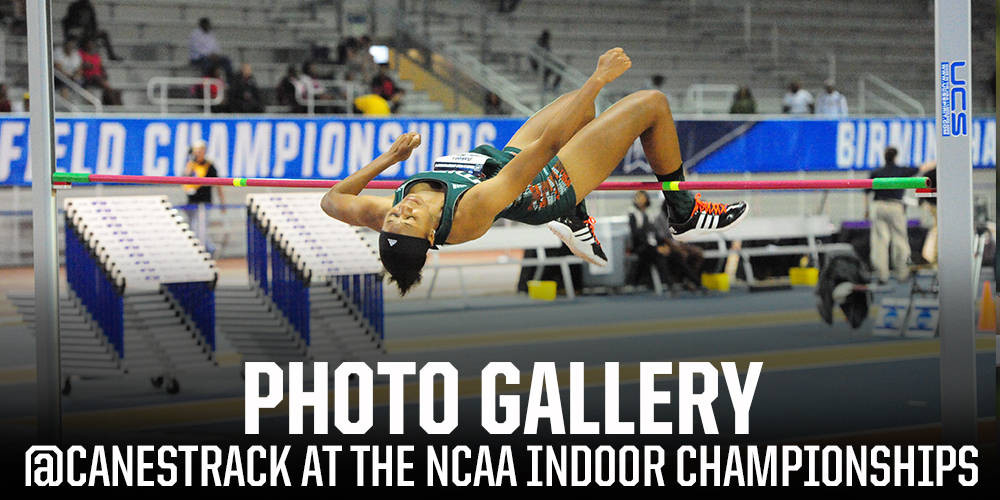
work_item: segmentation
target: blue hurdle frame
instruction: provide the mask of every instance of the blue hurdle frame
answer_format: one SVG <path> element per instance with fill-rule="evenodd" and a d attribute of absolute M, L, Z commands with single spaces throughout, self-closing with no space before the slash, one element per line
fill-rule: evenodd
<path fill-rule="evenodd" d="M 290 252 L 283 249 L 275 238 L 268 238 L 268 226 L 248 205 L 247 212 L 247 259 L 248 273 L 253 283 L 268 296 L 308 346 L 311 341 L 311 316 L 310 287 L 313 278 L 310 271 L 298 269 Z M 338 288 L 346 299 L 351 303 L 357 313 L 372 329 L 381 344 L 385 337 L 383 280 L 380 273 L 366 273 L 330 277 L 329 284 Z"/>

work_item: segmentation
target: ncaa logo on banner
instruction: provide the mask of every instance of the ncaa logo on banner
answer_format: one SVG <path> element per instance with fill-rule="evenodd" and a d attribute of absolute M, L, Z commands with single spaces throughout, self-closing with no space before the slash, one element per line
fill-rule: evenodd
<path fill-rule="evenodd" d="M 968 117 L 968 86 L 967 75 L 965 79 L 961 79 L 957 73 L 961 68 L 967 73 L 967 61 L 962 60 L 952 62 L 942 61 L 940 67 L 941 132 L 942 136 L 967 136 L 969 128 Z"/>

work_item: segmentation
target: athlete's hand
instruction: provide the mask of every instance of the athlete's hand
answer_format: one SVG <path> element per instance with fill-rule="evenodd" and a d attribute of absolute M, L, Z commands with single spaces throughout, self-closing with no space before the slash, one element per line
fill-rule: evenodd
<path fill-rule="evenodd" d="M 413 150 L 420 146 L 421 142 L 421 138 L 419 134 L 415 132 L 409 132 L 401 135 L 397 138 L 386 153 L 393 161 L 398 162 L 404 161 L 409 158 Z"/>
<path fill-rule="evenodd" d="M 615 80 L 631 67 L 631 60 L 622 48 L 616 47 L 606 52 L 600 57 L 595 71 L 593 76 L 605 84 Z"/>

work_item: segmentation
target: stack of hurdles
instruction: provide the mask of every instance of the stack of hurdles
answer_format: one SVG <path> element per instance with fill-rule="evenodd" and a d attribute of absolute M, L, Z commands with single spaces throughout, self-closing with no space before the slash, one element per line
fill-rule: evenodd
<path fill-rule="evenodd" d="M 218 276 L 214 261 L 194 235 L 181 215 L 170 205 L 165 196 L 129 196 L 125 197 L 69 198 L 64 201 L 67 277 L 70 291 L 92 318 L 113 349 L 122 372 L 149 374 L 157 388 L 166 382 L 166 390 L 172 393 L 179 390 L 178 373 L 215 367 L 215 310 L 214 291 Z"/>
<path fill-rule="evenodd" d="M 281 312 L 306 345 L 309 358 L 320 361 L 364 360 L 383 353 L 384 327 L 383 292 L 380 266 L 376 250 L 364 239 L 359 229 L 328 217 L 319 209 L 321 193 L 283 193 L 279 194 L 252 194 L 247 196 L 247 253 L 248 271 L 252 282 Z"/>

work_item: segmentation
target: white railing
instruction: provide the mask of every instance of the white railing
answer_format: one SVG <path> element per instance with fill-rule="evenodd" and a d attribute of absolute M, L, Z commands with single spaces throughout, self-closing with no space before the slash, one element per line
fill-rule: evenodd
<path fill-rule="evenodd" d="M 317 106 L 339 106 L 344 108 L 347 114 L 353 114 L 353 106 L 355 91 L 355 83 L 347 80 L 324 80 L 312 79 L 307 82 L 316 84 L 314 85 L 302 85 L 301 92 L 299 86 L 296 86 L 295 95 L 296 102 L 306 108 L 308 114 L 315 114 L 315 110 Z M 342 89 L 344 98 L 317 98 L 334 89 Z"/>
<path fill-rule="evenodd" d="M 94 112 L 99 113 L 103 112 L 103 105 L 100 98 L 57 70 L 52 72 L 57 79 L 74 93 L 94 107 Z M 58 100 L 72 111 L 77 112 L 81 111 L 79 107 L 69 99 L 62 96 L 57 93 L 56 95 Z"/>
<path fill-rule="evenodd" d="M 152 104 L 160 106 L 160 111 L 164 114 L 168 113 L 170 105 L 202 105 L 204 114 L 210 114 L 212 106 L 220 104 L 224 101 L 225 89 L 224 82 L 216 78 L 192 77 L 167 77 L 160 76 L 150 78 L 147 84 L 147 97 Z M 201 97 L 170 97 L 168 91 L 173 86 L 185 86 L 188 90 L 193 86 L 200 86 L 202 93 Z M 214 84 L 218 92 L 213 97 L 211 90 Z M 159 94 L 156 93 L 159 88 Z"/>
<path fill-rule="evenodd" d="M 908 116 L 913 115 L 922 116 L 926 114 L 924 106 L 918 101 L 882 79 L 870 73 L 866 73 L 859 78 L 858 89 L 859 113 L 864 114 L 867 110 L 869 100 L 876 103 L 885 109 L 899 116 Z M 894 97 L 905 106 L 910 108 L 909 111 L 874 92 L 869 88 L 869 84 Z"/>
<path fill-rule="evenodd" d="M 714 113 L 727 113 L 733 96 L 737 92 L 738 86 L 731 84 L 692 84 L 686 91 L 684 103 L 686 113 L 703 114 L 707 111 Z"/>

